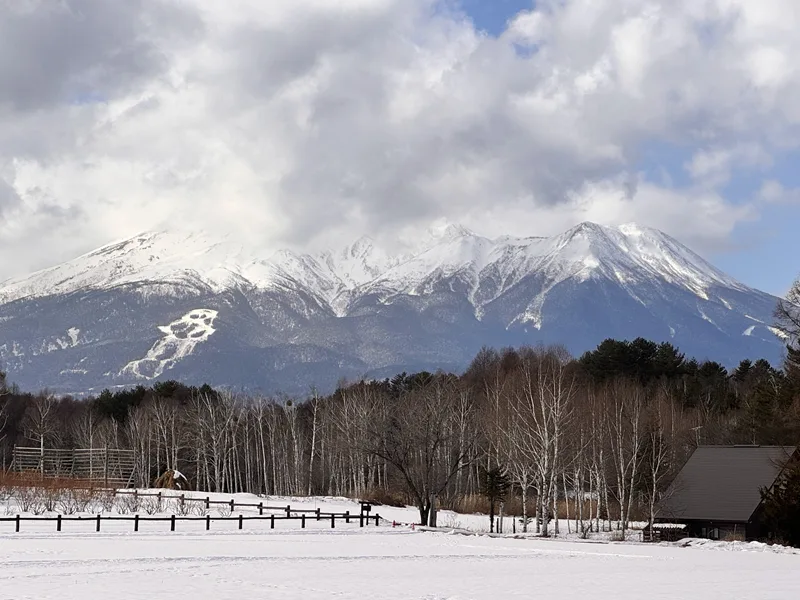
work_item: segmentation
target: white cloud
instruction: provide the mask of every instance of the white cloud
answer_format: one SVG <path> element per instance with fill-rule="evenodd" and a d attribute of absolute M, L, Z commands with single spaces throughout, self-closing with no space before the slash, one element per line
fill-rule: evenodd
<path fill-rule="evenodd" d="M 775 157 L 800 145 L 800 80 L 793 57 L 800 54 L 800 8 L 791 0 L 540 0 L 535 10 L 521 13 L 498 39 L 480 34 L 468 20 L 438 8 L 433 0 L 64 0 L 71 10 L 49 11 L 42 2 L 26 14 L 0 7 L 0 240 L 0 277 L 52 263 L 111 240 L 172 222 L 233 230 L 265 245 L 317 246 L 343 242 L 364 232 L 391 239 L 396 232 L 443 218 L 462 222 L 483 233 L 550 234 L 586 218 L 608 223 L 636 220 L 663 229 L 703 250 L 723 247 L 737 223 L 754 217 L 756 207 L 730 205 L 719 191 L 734 170 L 749 170 L 762 178 Z M 654 141 L 687 148 L 686 165 L 694 183 L 681 189 L 641 176 L 642 147 Z M 114 26 L 101 35 L 96 31 L 103 20 Z M 62 31 L 70 43 L 57 43 Z"/>
<path fill-rule="evenodd" d="M 730 181 L 733 170 L 740 168 L 757 168 L 765 169 L 771 166 L 772 162 L 771 156 L 758 144 L 738 144 L 726 147 L 719 147 L 712 149 L 702 149 L 695 152 L 690 161 L 686 164 L 686 168 L 693 179 L 698 183 L 707 187 L 714 188 L 724 185 Z"/>
<path fill-rule="evenodd" d="M 773 179 L 769 179 L 764 181 L 756 197 L 763 202 L 771 204 L 800 204 L 800 188 L 786 188 L 783 184 L 778 181 Z"/>
<path fill-rule="evenodd" d="M 552 235 L 559 233 L 579 222 L 587 220 L 606 225 L 618 225 L 630 222 L 638 222 L 645 225 L 658 225 L 667 233 L 688 244 L 697 251 L 711 253 L 731 246 L 729 240 L 737 224 L 755 219 L 758 212 L 751 206 L 731 206 L 716 192 L 701 188 L 682 190 L 666 188 L 643 179 L 635 180 L 619 178 L 588 183 L 572 195 L 568 201 L 532 211 L 524 201 L 512 206 L 503 205 L 488 213 L 466 214 L 461 221 L 472 229 L 490 236 L 509 234 L 522 236 L 531 234 Z"/>

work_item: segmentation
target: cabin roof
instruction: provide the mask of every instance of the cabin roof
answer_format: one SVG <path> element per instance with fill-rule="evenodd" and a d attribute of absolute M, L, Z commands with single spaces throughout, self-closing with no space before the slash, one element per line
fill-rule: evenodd
<path fill-rule="evenodd" d="M 748 522 L 761 503 L 761 488 L 770 488 L 775 482 L 785 464 L 798 451 L 796 446 L 701 446 L 696 449 L 668 489 L 659 506 L 659 516 L 676 520 L 695 520 L 725 522 Z"/>

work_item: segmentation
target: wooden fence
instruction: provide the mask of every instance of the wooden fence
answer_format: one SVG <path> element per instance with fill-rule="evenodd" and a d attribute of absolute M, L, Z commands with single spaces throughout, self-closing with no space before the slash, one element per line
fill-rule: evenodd
<path fill-rule="evenodd" d="M 157 498 L 159 501 L 164 500 L 178 500 L 181 505 L 192 502 L 203 503 L 206 509 L 210 509 L 212 505 L 221 506 L 229 506 L 232 513 L 237 508 L 251 508 L 258 509 L 261 516 L 264 510 L 273 510 L 286 511 L 288 516 L 289 512 L 302 513 L 316 512 L 312 510 L 292 510 L 290 506 L 272 506 L 264 505 L 263 502 L 255 503 L 237 503 L 233 497 L 230 501 L 224 500 L 211 500 L 209 496 L 204 497 L 188 496 L 184 493 L 180 494 L 172 494 L 160 492 L 140 492 L 137 490 L 118 489 L 113 492 L 117 496 L 129 495 L 140 498 Z"/>
<path fill-rule="evenodd" d="M 259 510 L 259 515 L 263 516 L 265 510 L 274 510 L 284 512 L 288 518 L 292 513 L 299 515 L 304 514 L 311 514 L 317 516 L 329 517 L 333 515 L 342 518 L 346 516 L 353 518 L 349 511 L 342 513 L 321 512 L 320 509 L 292 509 L 290 505 L 282 506 L 273 506 L 265 505 L 261 502 L 257 503 L 246 503 L 236 502 L 234 497 L 229 500 L 211 500 L 209 496 L 204 497 L 188 496 L 184 493 L 180 494 L 171 494 L 160 492 L 140 492 L 136 490 L 119 489 L 114 491 L 115 496 L 130 495 L 140 498 L 152 497 L 161 500 L 178 500 L 181 505 L 191 502 L 196 502 L 204 504 L 205 509 L 210 509 L 212 505 L 231 507 L 229 511 L 233 512 L 238 508 L 251 508 Z M 371 514 L 371 503 L 361 502 L 361 515 L 374 518 Z"/>
<path fill-rule="evenodd" d="M 206 531 L 210 530 L 211 523 L 217 521 L 238 521 L 238 530 L 243 529 L 244 521 L 258 520 L 270 522 L 270 529 L 275 529 L 275 521 L 300 521 L 302 528 L 306 528 L 306 521 L 330 521 L 331 528 L 335 528 L 337 519 L 348 524 L 358 520 L 360 527 L 368 526 L 372 521 L 378 527 L 381 518 L 378 514 L 367 516 L 363 514 L 352 515 L 348 512 L 342 513 L 324 513 L 317 511 L 303 511 L 299 514 L 291 514 L 287 511 L 286 515 L 241 515 L 228 517 L 196 516 L 142 516 L 137 514 L 128 516 L 99 514 L 91 517 L 58 515 L 54 516 L 29 516 L 0 517 L 0 522 L 15 522 L 15 532 L 20 532 L 22 522 L 55 522 L 57 532 L 62 532 L 62 522 L 76 521 L 90 523 L 94 522 L 96 532 L 101 532 L 101 521 L 133 521 L 133 531 L 138 532 L 140 522 L 170 522 L 170 531 L 176 531 L 176 522 L 181 521 L 204 521 Z M 301 511 L 290 511 L 296 513 Z"/>
<path fill-rule="evenodd" d="M 75 478 L 105 487 L 127 487 L 132 484 L 135 472 L 134 451 L 106 447 L 83 449 L 56 449 L 13 446 L 11 470 L 22 474 L 26 473 L 37 474 L 44 478 Z"/>
<path fill-rule="evenodd" d="M 101 521 L 133 521 L 134 532 L 139 532 L 139 522 L 170 522 L 170 531 L 176 531 L 176 521 L 205 521 L 206 530 L 210 530 L 211 523 L 215 521 L 238 521 L 238 528 L 242 530 L 244 521 L 253 520 L 270 521 L 270 529 L 275 529 L 275 521 L 300 521 L 301 528 L 306 528 L 306 521 L 330 521 L 331 528 L 336 528 L 336 521 L 343 521 L 347 524 L 358 522 L 360 527 L 368 526 L 372 522 L 378 527 L 381 519 L 379 514 L 371 514 L 371 504 L 362 502 L 360 514 L 352 514 L 348 511 L 338 513 L 334 512 L 326 512 L 319 509 L 295 509 L 290 506 L 270 506 L 263 503 L 248 503 L 236 502 L 235 497 L 229 500 L 212 500 L 209 496 L 200 497 L 183 494 L 172 494 L 161 492 L 140 492 L 136 490 L 119 489 L 113 491 L 116 496 L 129 495 L 140 498 L 156 498 L 160 501 L 165 500 L 178 500 L 182 506 L 192 502 L 201 503 L 207 511 L 212 506 L 223 506 L 228 508 L 232 514 L 236 509 L 249 508 L 258 510 L 258 515 L 218 516 L 207 515 L 203 516 L 175 515 L 162 516 L 142 515 L 120 515 L 72 516 L 61 515 L 47 516 L 17 516 L 0 517 L 0 522 L 15 522 L 15 532 L 20 532 L 22 522 L 56 522 L 56 531 L 62 531 L 62 523 L 72 521 L 95 522 L 95 531 L 101 531 Z M 264 514 L 265 511 L 277 511 L 281 514 Z"/>

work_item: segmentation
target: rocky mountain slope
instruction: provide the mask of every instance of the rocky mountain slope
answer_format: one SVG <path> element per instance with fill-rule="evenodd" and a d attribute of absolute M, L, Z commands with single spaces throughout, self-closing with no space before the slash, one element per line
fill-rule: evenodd
<path fill-rule="evenodd" d="M 669 340 L 688 354 L 732 364 L 747 356 L 780 360 L 783 344 L 771 324 L 776 298 L 735 281 L 665 233 L 631 224 L 611 228 L 585 222 L 556 237 L 487 239 L 454 224 L 425 234 L 415 248 L 401 255 L 387 252 L 365 237 L 347 248 L 315 255 L 281 251 L 264 257 L 231 237 L 172 231 L 145 233 L 32 275 L 0 284 L 0 360 L 23 388 L 81 392 L 170 378 L 263 391 L 305 392 L 313 386 L 327 391 L 341 378 L 386 376 L 405 369 L 463 369 L 480 347 L 562 342 L 575 354 L 591 348 L 607 337 Z"/>

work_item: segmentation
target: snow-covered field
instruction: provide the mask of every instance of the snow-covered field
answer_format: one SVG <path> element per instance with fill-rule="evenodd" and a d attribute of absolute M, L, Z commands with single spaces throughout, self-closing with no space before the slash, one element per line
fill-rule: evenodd
<path fill-rule="evenodd" d="M 349 513 L 356 516 L 360 513 L 359 503 L 348 498 L 336 497 L 309 497 L 259 496 L 251 494 L 232 494 L 197 492 L 184 492 L 186 498 L 209 499 L 213 502 L 228 502 L 232 499 L 237 503 L 233 516 L 240 514 L 254 516 L 260 511 L 253 506 L 238 507 L 239 504 L 278 507 L 277 510 L 265 510 L 264 514 L 285 514 L 284 507 L 289 506 L 294 510 L 311 511 L 319 508 L 322 512 Z M 161 490 L 163 497 L 159 510 L 153 513 L 152 505 L 156 500 L 150 496 L 160 491 L 156 489 L 138 490 L 141 495 L 138 507 L 133 507 L 130 503 L 132 489 L 115 497 L 103 499 L 102 494 L 95 496 L 84 509 L 74 513 L 89 517 L 101 513 L 105 515 L 130 515 L 137 512 L 142 516 L 180 514 L 178 498 L 182 492 L 173 490 Z M 478 514 L 461 514 L 446 510 L 439 510 L 438 527 L 481 533 L 489 533 L 490 523 L 488 515 Z M 60 502 L 55 502 L 53 511 L 41 510 L 37 514 L 27 510 L 12 493 L 8 498 L 0 494 L 0 518 L 20 514 L 24 516 L 52 516 L 60 512 L 65 515 Z M 410 524 L 419 522 L 419 512 L 413 507 L 396 507 L 375 505 L 371 515 L 379 514 L 382 519 L 400 524 Z M 195 516 L 208 514 L 214 517 L 231 515 L 226 507 L 212 504 L 209 510 L 201 511 L 201 503 L 188 503 L 184 515 Z M 579 537 L 575 523 L 561 519 L 561 538 Z M 506 516 L 503 520 L 505 533 L 514 531 L 515 524 L 512 517 Z M 609 530 L 596 534 L 592 534 L 592 538 L 607 540 L 613 535 Z M 639 540 L 639 533 L 635 530 L 643 525 L 633 523 L 631 537 Z M 522 532 L 519 519 L 516 524 L 517 531 Z M 4 525 L 0 521 L 0 532 Z"/>
<path fill-rule="evenodd" d="M 130 522 L 103 522 L 101 533 L 95 533 L 92 521 L 64 523 L 63 531 L 56 534 L 54 523 L 22 523 L 21 533 L 14 533 L 14 523 L 0 522 L 0 598 L 27 599 L 163 598 L 224 599 L 263 598 L 316 600 L 324 598 L 421 600 L 515 598 L 605 599 L 624 600 L 630 598 L 795 599 L 800 589 L 800 553 L 753 544 L 695 543 L 687 547 L 677 544 L 654 545 L 531 539 L 458 534 L 448 530 L 435 533 L 388 525 L 359 528 L 357 523 L 330 528 L 330 523 L 309 521 L 304 531 L 297 522 L 282 522 L 271 532 L 267 522 L 247 521 L 241 532 L 236 522 L 214 523 L 208 533 L 203 522 L 178 522 L 177 532 L 170 532 L 168 522 L 143 523 L 139 533 L 133 533 Z M 289 503 L 295 508 L 320 507 L 323 511 L 356 510 L 346 499 L 298 499 Z M 378 512 L 389 519 L 413 521 L 412 510 L 377 507 Z M 467 522 L 481 517 L 458 517 Z"/>

